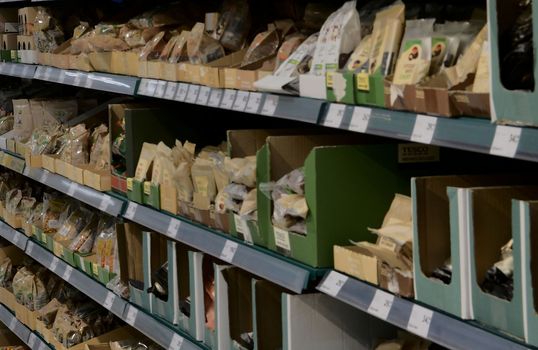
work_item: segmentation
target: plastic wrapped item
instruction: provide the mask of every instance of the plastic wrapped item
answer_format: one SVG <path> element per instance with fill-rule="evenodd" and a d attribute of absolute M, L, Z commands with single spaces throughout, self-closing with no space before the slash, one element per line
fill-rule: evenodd
<path fill-rule="evenodd" d="M 150 293 L 152 293 L 158 298 L 165 301 L 168 299 L 168 262 L 166 262 L 154 272 L 153 271 L 152 278 L 152 284 L 148 291 Z"/>
<path fill-rule="evenodd" d="M 33 121 L 28 100 L 24 99 L 16 100 L 12 100 L 14 112 L 14 140 L 24 142 L 30 137 L 33 129 Z"/>
<path fill-rule="evenodd" d="M 95 128 L 91 135 L 91 144 L 89 164 L 92 168 L 100 170 L 108 170 L 110 166 L 110 161 L 111 157 L 110 150 L 110 142 L 108 128 L 106 125 L 102 124 Z"/>
<path fill-rule="evenodd" d="M 84 255 L 91 253 L 93 248 L 95 239 L 100 228 L 101 221 L 92 214 L 87 223 L 73 239 L 69 245 L 69 249 L 74 252 L 77 252 Z"/>
<path fill-rule="evenodd" d="M 97 256 L 97 261 L 98 265 L 109 270 L 109 271 L 114 272 L 115 263 L 117 250 L 117 238 L 114 219 L 110 217 L 106 217 L 103 222 L 100 226 L 99 230 L 94 246 L 94 252 Z"/>
<path fill-rule="evenodd" d="M 189 61 L 193 64 L 205 64 L 211 62 L 224 56 L 225 54 L 223 46 L 215 39 L 205 33 L 205 25 L 202 23 L 197 23 L 190 32 L 187 42 L 187 50 Z"/>
<path fill-rule="evenodd" d="M 58 300 L 54 298 L 45 306 L 38 311 L 37 318 L 40 321 L 44 323 L 44 324 L 47 328 L 51 328 L 53 324 L 61 304 Z"/>
<path fill-rule="evenodd" d="M 488 270 L 484 279 L 480 287 L 486 292 L 502 299 L 510 301 L 513 297 L 513 287 L 514 279 L 513 275 L 514 269 L 513 246 L 513 240 L 510 240 L 506 245 L 501 248 L 501 260 L 496 263 Z"/>
<path fill-rule="evenodd" d="M 155 158 L 157 151 L 157 145 L 145 142 L 142 147 L 140 155 L 135 172 L 135 177 L 134 177 L 137 181 L 141 182 L 145 181 L 148 177 L 148 173 L 151 166 Z"/>
<path fill-rule="evenodd" d="M 123 40 L 119 36 L 121 26 L 110 24 L 98 24 L 93 31 L 73 42 L 72 46 L 77 51 L 85 53 L 94 52 L 126 51 L 130 49 L 130 46 Z M 75 52 L 71 51 L 74 55 Z"/>
<path fill-rule="evenodd" d="M 34 21 L 34 39 L 37 49 L 41 52 L 53 52 L 65 40 L 63 31 L 58 22 L 51 14 L 49 9 L 40 6 L 37 11 L 35 20 Z"/>
<path fill-rule="evenodd" d="M 62 160 L 63 160 L 70 164 L 77 165 L 81 165 L 88 164 L 89 159 L 89 154 L 88 150 L 89 144 L 89 132 L 86 128 L 84 124 L 79 124 L 75 126 L 70 128 L 67 133 L 68 138 L 67 142 L 62 150 L 60 155 Z"/>
<path fill-rule="evenodd" d="M 128 284 L 124 283 L 119 275 L 115 277 L 107 283 L 106 287 L 118 295 L 125 299 L 129 299 L 129 288 Z"/>
<path fill-rule="evenodd" d="M 28 308 L 33 310 L 33 292 L 34 274 L 28 267 L 23 267 L 18 270 L 13 279 L 12 287 L 13 289 L 13 293 L 18 303 Z"/>
<path fill-rule="evenodd" d="M 423 19 L 419 20 L 413 20 L 407 21 L 405 34 L 402 43 L 400 55 L 397 63 L 393 83 L 399 85 L 412 85 L 417 84 L 427 77 L 430 70 L 432 55 L 432 36 L 435 19 Z"/>
<path fill-rule="evenodd" d="M 249 217 L 249 219 L 257 220 L 257 216 L 253 214 L 257 211 L 257 189 L 252 189 L 247 195 L 244 199 L 239 212 L 239 215 L 243 217 Z"/>
<path fill-rule="evenodd" d="M 312 35 L 307 39 L 294 51 L 292 55 L 281 64 L 278 67 L 275 71 L 274 75 L 281 77 L 296 77 L 300 74 L 304 74 L 310 71 L 310 65 L 317 43 L 319 35 L 318 33 Z"/>
<path fill-rule="evenodd" d="M 139 57 L 140 61 L 145 61 L 158 59 L 160 54 L 166 45 L 165 38 L 165 31 L 161 31 L 156 35 L 149 41 L 147 43 L 140 52 Z"/>
<path fill-rule="evenodd" d="M 6 196 L 6 200 L 5 207 L 7 211 L 8 212 L 14 215 L 17 211 L 17 209 L 22 199 L 22 191 L 19 189 L 15 188 L 7 192 Z"/>
<path fill-rule="evenodd" d="M 222 9 L 217 28 L 214 33 L 214 38 L 220 41 L 220 42 L 225 49 L 233 52 L 241 49 L 245 44 L 251 23 L 249 4 L 246 0 L 225 0 Z"/>
<path fill-rule="evenodd" d="M 243 59 L 241 66 L 245 66 L 268 59 L 276 55 L 278 49 L 280 45 L 280 41 L 278 33 L 276 29 L 257 34 L 253 41 L 249 47 Z"/>
<path fill-rule="evenodd" d="M 60 124 L 64 124 L 74 118 L 78 115 L 78 104 L 77 100 L 73 99 L 69 99 L 65 100 L 47 100 L 42 102 L 43 114 L 43 126 L 52 129 L 56 128 Z"/>
<path fill-rule="evenodd" d="M 224 168 L 228 175 L 231 182 L 238 184 L 242 184 L 247 187 L 252 188 L 256 186 L 256 159 L 255 155 L 250 157 L 240 158 L 225 158 L 224 163 Z"/>
<path fill-rule="evenodd" d="M 322 76 L 327 72 L 335 71 L 345 64 L 349 55 L 361 41 L 361 31 L 360 20 L 355 1 L 348 1 L 341 8 L 329 16 L 321 29 L 313 58 L 311 74 Z"/>
<path fill-rule="evenodd" d="M 80 24 L 76 27 L 75 28 L 73 34 L 73 38 L 74 40 L 78 39 L 88 32 L 90 30 L 90 26 L 88 22 L 80 22 Z"/>
<path fill-rule="evenodd" d="M 401 1 L 397 1 L 392 5 L 380 11 L 376 15 L 372 35 L 369 62 L 369 74 L 380 74 L 385 77 L 393 74 L 396 58 L 398 53 L 405 23 L 405 6 Z"/>
<path fill-rule="evenodd" d="M 92 220 L 93 212 L 83 207 L 79 207 L 73 211 L 63 223 L 54 238 L 57 241 L 66 241 L 74 239 L 91 220 Z"/>
<path fill-rule="evenodd" d="M 154 27 L 143 29 L 132 28 L 129 26 L 125 26 L 120 29 L 119 36 L 124 42 L 132 48 L 136 48 L 145 46 L 145 45 L 161 31 L 159 27 Z"/>
<path fill-rule="evenodd" d="M 304 194 L 304 169 L 300 168 L 288 173 L 279 180 L 274 185 L 270 186 L 272 193 L 271 195 L 274 203 L 273 218 L 272 220 L 274 225 L 280 228 L 288 230 L 302 234 L 306 234 L 306 227 L 305 220 L 309 211 Z M 260 189 L 268 186 L 260 184 Z"/>
<path fill-rule="evenodd" d="M 445 266 L 435 269 L 432 273 L 431 278 L 440 281 L 445 284 L 450 284 L 452 277 L 452 265 L 450 260 L 443 265 Z"/>
<path fill-rule="evenodd" d="M 169 63 L 177 63 L 187 61 L 189 59 L 187 51 L 187 41 L 191 31 L 182 31 L 176 38 L 173 49 L 170 55 L 167 59 Z"/>
<path fill-rule="evenodd" d="M 12 261 L 9 257 L 5 257 L 0 264 L 0 286 L 7 289 L 11 289 L 13 278 L 17 270 L 15 266 L 14 267 Z"/>
<path fill-rule="evenodd" d="M 372 42 L 372 38 L 369 34 L 368 36 L 364 37 L 361 42 L 353 52 L 347 62 L 345 69 L 348 71 L 358 73 L 364 72 L 368 72 L 369 66 L 369 59 Z"/>
<path fill-rule="evenodd" d="M 286 38 L 278 50 L 277 55 L 276 67 L 275 71 L 282 64 L 291 57 L 291 56 L 301 45 L 306 39 L 305 35 L 297 34 L 290 37 Z"/>
<path fill-rule="evenodd" d="M 5 116 L 0 118 L 0 135 L 2 135 L 12 130 L 13 130 L 14 124 L 14 117 L 12 116 Z"/>
<path fill-rule="evenodd" d="M 62 226 L 61 217 L 62 213 L 67 209 L 68 203 L 64 199 L 45 193 L 43 200 L 43 206 L 42 227 L 45 233 L 55 233 Z"/>
<path fill-rule="evenodd" d="M 478 64 L 474 82 L 472 88 L 472 92 L 477 93 L 490 93 L 490 49 L 489 42 L 487 41 L 483 43 L 482 52 Z"/>
<path fill-rule="evenodd" d="M 167 179 L 171 178 L 173 172 L 173 168 L 172 149 L 167 146 L 161 141 L 157 146 L 155 157 L 153 163 L 152 173 L 151 178 L 151 182 L 156 185 L 165 183 L 165 178 Z"/>

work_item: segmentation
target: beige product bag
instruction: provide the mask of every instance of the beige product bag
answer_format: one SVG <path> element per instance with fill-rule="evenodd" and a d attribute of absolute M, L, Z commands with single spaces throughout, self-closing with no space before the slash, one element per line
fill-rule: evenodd
<path fill-rule="evenodd" d="M 29 139 L 33 130 L 33 122 L 30 107 L 29 101 L 26 99 L 20 99 L 16 100 L 12 100 L 14 112 L 14 135 L 16 141 L 25 141 Z"/>
<path fill-rule="evenodd" d="M 135 179 L 140 182 L 146 181 L 148 173 L 153 162 L 157 151 L 157 145 L 149 143 L 144 143 L 142 148 L 137 166 L 135 173 Z"/>
<path fill-rule="evenodd" d="M 489 43 L 487 40 L 483 45 L 481 55 L 478 64 L 477 72 L 475 78 L 472 90 L 473 93 L 490 93 L 490 49 Z"/>
<path fill-rule="evenodd" d="M 432 36 L 435 19 L 422 19 L 420 20 L 413 20 L 407 21 L 406 30 L 402 44 L 399 58 L 396 67 L 393 83 L 399 85 L 414 85 L 420 83 L 423 79 L 427 77 L 430 70 L 432 55 Z"/>

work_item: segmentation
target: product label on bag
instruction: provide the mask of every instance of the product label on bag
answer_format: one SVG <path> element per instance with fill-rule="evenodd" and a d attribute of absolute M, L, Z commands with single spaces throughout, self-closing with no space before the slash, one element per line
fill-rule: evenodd
<path fill-rule="evenodd" d="M 291 247 L 289 235 L 289 232 L 276 227 L 273 227 L 275 242 L 277 249 L 278 252 L 284 255 L 289 256 L 291 255 Z"/>
<path fill-rule="evenodd" d="M 253 244 L 252 234 L 251 233 L 247 221 L 243 219 L 238 215 L 234 213 L 234 219 L 235 227 L 237 232 L 243 239 L 246 243 Z"/>
<path fill-rule="evenodd" d="M 417 163 L 438 162 L 440 159 L 440 154 L 439 147 L 435 146 L 426 145 L 420 144 L 399 144 L 398 149 L 398 160 L 400 164 L 411 163 Z"/>

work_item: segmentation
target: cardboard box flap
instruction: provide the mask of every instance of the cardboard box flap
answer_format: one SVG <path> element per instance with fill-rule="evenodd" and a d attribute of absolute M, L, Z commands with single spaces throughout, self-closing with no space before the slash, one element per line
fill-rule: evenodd
<path fill-rule="evenodd" d="M 404 271 L 412 271 L 412 261 L 406 261 L 402 256 L 395 252 L 384 248 L 378 245 L 367 242 L 358 242 L 357 246 L 367 250 L 373 255 L 377 257 L 381 260 L 385 262 L 392 267 Z"/>
<path fill-rule="evenodd" d="M 244 343 L 241 339 L 241 334 L 252 332 L 253 330 L 252 307 L 252 290 L 251 275 L 237 268 L 230 268 L 223 271 L 224 277 L 228 285 L 228 303 L 229 317 L 230 337 L 239 343 Z"/>
<path fill-rule="evenodd" d="M 285 94 L 289 94 L 298 95 L 298 91 L 288 89 L 284 88 L 292 82 L 298 82 L 298 77 L 281 77 L 273 75 L 267 75 L 258 80 L 254 82 L 254 86 L 257 90 L 275 93 Z"/>
<path fill-rule="evenodd" d="M 235 68 L 239 67 L 248 49 L 246 48 L 239 51 L 230 54 L 208 63 L 205 66 L 217 68 Z"/>
<path fill-rule="evenodd" d="M 253 281 L 254 287 L 256 318 L 253 322 L 256 322 L 256 345 L 259 350 L 267 350 L 280 349 L 283 347 L 282 340 L 282 311 L 281 302 L 282 294 L 287 292 L 284 289 L 267 281 L 257 281 Z"/>

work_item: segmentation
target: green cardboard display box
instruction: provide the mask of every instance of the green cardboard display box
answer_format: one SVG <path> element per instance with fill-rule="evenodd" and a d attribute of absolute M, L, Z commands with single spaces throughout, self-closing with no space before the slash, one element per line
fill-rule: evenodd
<path fill-rule="evenodd" d="M 350 72 L 327 72 L 326 77 L 327 101 L 349 104 L 355 104 L 355 89 L 356 91 L 354 74 Z"/>
<path fill-rule="evenodd" d="M 356 74 L 352 72 L 333 72 L 327 74 L 327 99 L 332 102 L 336 102 L 348 104 L 366 105 L 378 107 L 385 107 L 385 87 L 384 76 L 377 74 L 372 75 L 365 73 L 360 73 Z M 340 87 L 337 94 L 335 90 L 336 86 Z"/>
<path fill-rule="evenodd" d="M 154 208 L 158 210 L 160 210 L 160 186 L 153 183 L 149 181 L 145 181 L 143 184 L 143 204 L 145 204 Z"/>
<path fill-rule="evenodd" d="M 177 267 L 176 243 L 159 234 L 154 233 L 150 233 L 144 236 L 144 240 L 149 239 L 149 249 L 145 250 L 144 254 L 148 255 L 145 260 L 150 263 L 149 270 L 152 276 L 167 262 L 167 300 L 160 299 L 154 292 L 149 292 L 149 296 L 151 305 L 151 312 L 155 315 L 167 321 L 173 325 L 176 320 L 176 313 L 179 309 L 177 293 L 178 286 L 177 273 Z M 149 283 L 154 279 L 152 278 Z"/>
<path fill-rule="evenodd" d="M 142 204 L 143 204 L 143 200 L 144 186 L 143 182 L 141 182 L 133 178 L 127 178 L 127 195 L 128 199 L 137 203 Z"/>
<path fill-rule="evenodd" d="M 409 186 L 410 174 L 406 174 L 398 165 L 398 144 L 347 146 L 333 146 L 340 144 L 357 143 L 357 139 L 348 139 L 342 135 L 312 135 L 308 136 L 291 136 L 269 137 L 265 145 L 258 153 L 258 183 L 276 181 L 293 170 L 304 166 L 305 176 L 305 194 L 309 212 L 306 222 L 307 234 L 303 235 L 278 229 L 273 231 L 272 219 L 273 205 L 271 200 L 258 189 L 258 213 L 260 229 L 268 238 L 268 248 L 314 267 L 329 267 L 333 265 L 333 246 L 347 244 L 349 240 L 366 241 L 374 239 L 365 229 L 374 223 L 382 221 L 386 210 L 396 193 L 409 194 Z M 367 204 L 368 210 L 359 210 L 361 203 Z M 368 142 L 369 138 L 361 138 L 362 143 Z"/>
<path fill-rule="evenodd" d="M 538 198 L 538 186 L 530 187 L 521 187 L 508 187 L 474 188 L 469 190 L 468 207 L 469 232 L 471 259 L 471 286 L 474 318 L 480 322 L 519 338 L 524 338 L 524 318 L 522 312 L 522 292 L 521 253 L 520 246 L 514 240 L 513 253 L 513 298 L 509 300 L 501 299 L 486 292 L 480 286 L 486 275 L 487 270 L 500 260 L 501 248 L 517 235 L 519 222 L 519 217 L 512 217 L 512 199 L 519 199 L 524 200 Z"/>

